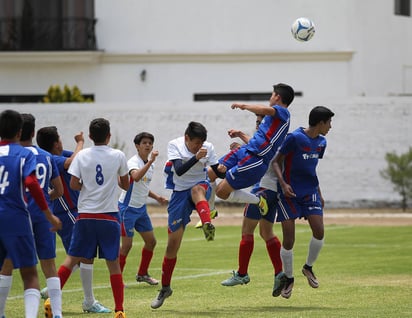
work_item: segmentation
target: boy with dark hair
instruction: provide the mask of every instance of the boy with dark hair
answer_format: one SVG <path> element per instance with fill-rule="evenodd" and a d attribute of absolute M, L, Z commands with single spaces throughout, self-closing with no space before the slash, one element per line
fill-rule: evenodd
<path fill-rule="evenodd" d="M 268 211 L 267 202 L 263 195 L 258 196 L 244 189 L 255 184 L 260 180 L 267 170 L 270 160 L 272 159 L 283 140 L 289 128 L 290 115 L 288 109 L 294 98 L 294 91 L 292 87 L 282 83 L 273 86 L 273 92 L 269 102 L 269 106 L 263 105 L 255 105 L 236 103 L 231 105 L 232 109 L 236 109 L 247 110 L 253 113 L 264 115 L 263 121 L 247 144 L 233 150 L 219 160 L 219 165 L 218 170 L 220 174 L 224 174 L 224 179 L 217 185 L 216 194 L 219 198 L 233 202 L 258 204 L 262 215 L 266 215 Z"/>
<path fill-rule="evenodd" d="M 18 144 L 20 140 L 23 122 L 22 116 L 14 110 L 5 110 L 0 115 L 0 165 L 1 169 L 0 176 L 2 183 L 0 194 L 0 266 L 4 265 L 7 258 L 8 264 L 15 268 L 19 268 L 24 285 L 25 318 L 37 318 L 40 296 L 38 276 L 36 267 L 37 261 L 36 250 L 31 225 L 30 215 L 26 205 L 24 189 L 28 188 L 33 199 L 39 207 L 46 218 L 52 225 L 51 231 L 57 231 L 61 226 L 60 220 L 54 216 L 48 206 L 43 192 L 36 177 L 36 159 L 32 151 Z M 12 282 L 12 275 L 0 275 L 0 316 L 4 316 L 5 304 Z"/>
<path fill-rule="evenodd" d="M 311 268 L 316 260 L 324 243 L 324 235 L 323 214 L 324 200 L 321 193 L 316 172 L 318 160 L 323 158 L 327 143 L 325 136 L 331 128 L 331 120 L 334 114 L 331 110 L 323 106 L 315 106 L 309 114 L 309 127 L 305 128 L 301 127 L 288 134 L 273 161 L 273 167 L 279 183 L 279 189 L 277 206 L 278 212 L 276 221 L 282 223 L 283 239 L 280 253 L 284 268 L 284 277 L 280 278 L 282 284 L 281 297 L 290 298 L 294 284 L 293 269 L 293 249 L 295 238 L 295 220 L 302 217 L 307 219 L 312 231 L 312 238 L 309 244 L 308 257 L 301 271 L 306 277 L 311 288 L 318 288 L 319 283 Z"/>
<path fill-rule="evenodd" d="M 41 127 L 37 132 L 36 137 L 37 145 L 53 154 L 53 157 L 57 164 L 64 187 L 64 192 L 62 197 L 52 201 L 53 213 L 59 217 L 63 224 L 62 229 L 57 232 L 61 239 L 67 255 L 69 248 L 74 224 L 78 214 L 77 205 L 78 201 L 79 191 L 71 189 L 69 185 L 71 176 L 68 172 L 71 163 L 79 151 L 83 149 L 84 141 L 83 132 L 80 132 L 74 136 L 76 146 L 74 151 L 64 150 L 61 139 L 55 126 Z M 82 306 L 83 312 L 100 313 L 108 313 L 112 311 L 96 300 L 93 291 L 93 265 L 94 259 L 82 259 L 80 263 L 73 266 L 72 273 L 80 267 L 80 276 L 82 284 L 84 296 Z M 41 289 L 42 298 L 48 299 L 48 287 Z M 70 256 L 67 256 L 62 265 L 70 268 Z M 49 311 L 46 307 L 44 311 Z"/>
<path fill-rule="evenodd" d="M 154 137 L 151 133 L 145 132 L 141 132 L 135 136 L 134 141 L 137 153 L 127 161 L 129 171 L 130 181 L 130 188 L 126 191 L 122 191 L 119 199 L 119 203 L 122 231 L 122 242 L 120 250 L 119 260 L 122 273 L 125 266 L 127 256 L 133 245 L 133 238 L 135 229 L 140 234 L 144 242 L 144 246 L 142 247 L 140 265 L 136 273 L 136 278 L 137 282 L 145 282 L 151 285 L 157 285 L 158 281 L 149 275 L 148 269 L 153 256 L 153 252 L 156 245 L 156 239 L 154 235 L 152 223 L 148 214 L 146 205 L 147 197 L 151 197 L 161 204 L 167 204 L 167 199 L 150 190 L 150 185 L 154 171 L 154 162 L 159 154 L 158 150 L 153 150 Z"/>
<path fill-rule="evenodd" d="M 123 152 L 108 146 L 110 139 L 110 122 L 103 118 L 97 118 L 91 121 L 89 128 L 89 137 L 94 141 L 94 146 L 81 150 L 73 160 L 68 171 L 72 175 L 69 186 L 74 190 L 80 190 L 78 205 L 78 218 L 74 226 L 72 238 L 68 254 L 71 258 L 72 262 L 69 267 L 61 266 L 59 272 L 63 287 L 71 273 L 71 269 L 83 258 L 90 259 L 95 258 L 99 250 L 99 257 L 105 259 L 110 275 L 110 281 L 115 304 L 115 318 L 122 318 L 126 317 L 123 306 L 124 296 L 124 286 L 118 258 L 120 243 L 120 230 L 119 215 L 117 203 L 117 190 L 118 185 L 126 191 L 129 187 L 127 161 Z"/>
<path fill-rule="evenodd" d="M 206 141 L 207 137 L 207 130 L 201 123 L 195 122 L 190 122 L 186 130 L 184 136 L 171 140 L 168 144 L 168 161 L 165 168 L 166 177 L 166 188 L 173 190 L 168 206 L 168 239 L 167 246 L 162 265 L 162 287 L 157 297 L 152 301 L 151 306 L 154 309 L 158 308 L 163 305 L 164 300 L 172 294 L 172 290 L 170 287 L 171 279 L 177 260 L 177 254 L 181 244 L 186 225 L 190 222 L 190 216 L 193 210 L 196 209 L 202 222 L 206 240 L 210 241 L 214 239 L 215 229 L 211 222 L 209 205 L 207 200 L 210 196 L 210 186 L 207 174 L 207 167 L 212 166 L 216 170 L 218 164 L 216 155 L 212 144 Z"/>

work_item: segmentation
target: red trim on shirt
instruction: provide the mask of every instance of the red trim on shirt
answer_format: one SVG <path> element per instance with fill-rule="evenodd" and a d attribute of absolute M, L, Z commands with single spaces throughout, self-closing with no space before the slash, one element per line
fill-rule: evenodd
<path fill-rule="evenodd" d="M 36 203 L 42 211 L 44 211 L 48 209 L 48 205 L 43 192 L 34 173 L 31 173 L 24 181 L 24 185 L 29 189 L 30 193 L 35 201 Z"/>

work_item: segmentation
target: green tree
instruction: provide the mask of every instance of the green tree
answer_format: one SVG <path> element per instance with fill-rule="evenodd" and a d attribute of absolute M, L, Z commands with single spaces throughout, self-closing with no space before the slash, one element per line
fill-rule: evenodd
<path fill-rule="evenodd" d="M 402 201 L 402 208 L 405 212 L 408 203 L 408 199 L 412 199 L 412 147 L 410 147 L 408 152 L 398 155 L 395 153 L 386 153 L 385 158 L 388 164 L 387 168 L 380 172 L 382 177 L 389 180 L 393 183 L 394 189 L 396 191 L 401 195 Z"/>

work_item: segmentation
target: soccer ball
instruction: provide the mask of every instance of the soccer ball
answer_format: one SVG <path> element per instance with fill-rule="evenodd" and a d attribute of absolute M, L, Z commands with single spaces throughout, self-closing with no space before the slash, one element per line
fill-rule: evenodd
<path fill-rule="evenodd" d="M 296 40 L 304 42 L 308 41 L 314 36 L 315 32 L 315 26 L 313 22 L 309 19 L 304 17 L 300 17 L 294 21 L 292 25 L 291 30 L 293 36 Z"/>

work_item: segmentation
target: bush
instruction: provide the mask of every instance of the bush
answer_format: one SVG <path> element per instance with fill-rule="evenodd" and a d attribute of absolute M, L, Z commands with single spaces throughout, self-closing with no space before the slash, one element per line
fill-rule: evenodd
<path fill-rule="evenodd" d="M 402 201 L 402 209 L 405 211 L 407 207 L 408 200 L 412 198 L 412 147 L 410 147 L 408 152 L 405 153 L 398 156 L 396 153 L 387 153 L 385 156 L 388 166 L 387 168 L 381 171 L 381 176 L 384 178 L 389 180 L 393 183 L 395 191 L 396 191 L 401 195 Z"/>
<path fill-rule="evenodd" d="M 85 98 L 80 90 L 76 85 L 71 88 L 66 84 L 62 91 L 59 85 L 51 85 L 48 90 L 47 95 L 43 97 L 43 103 L 67 103 L 71 102 L 78 103 L 93 102 L 92 98 Z"/>

